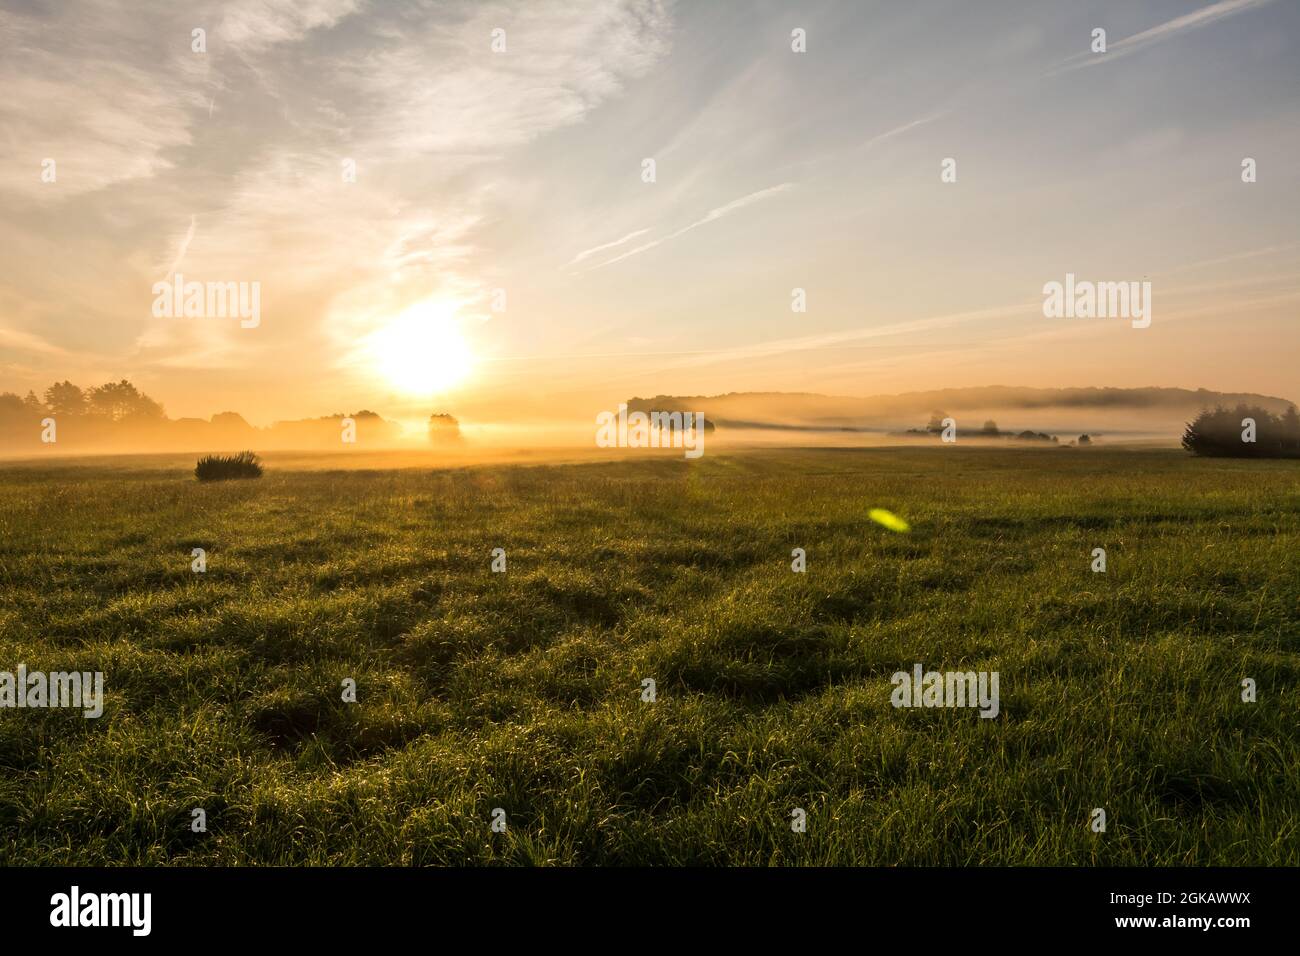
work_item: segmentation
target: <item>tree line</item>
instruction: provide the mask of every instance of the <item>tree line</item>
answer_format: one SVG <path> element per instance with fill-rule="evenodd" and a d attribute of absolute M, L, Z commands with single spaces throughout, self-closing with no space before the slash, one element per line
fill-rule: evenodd
<path fill-rule="evenodd" d="M 1293 404 L 1282 415 L 1274 415 L 1262 407 L 1240 404 L 1230 410 L 1221 406 L 1201 412 L 1193 422 L 1187 424 L 1181 446 L 1194 454 L 1211 457 L 1260 458 L 1300 458 L 1300 415 Z"/>
<path fill-rule="evenodd" d="M 25 398 L 13 393 L 0 393 L 0 419 L 10 421 L 51 416 L 58 418 L 94 417 L 114 422 L 127 420 L 160 421 L 165 417 L 163 406 L 139 390 L 127 379 L 84 389 L 68 381 L 54 383 L 45 390 L 43 400 L 30 390 Z"/>

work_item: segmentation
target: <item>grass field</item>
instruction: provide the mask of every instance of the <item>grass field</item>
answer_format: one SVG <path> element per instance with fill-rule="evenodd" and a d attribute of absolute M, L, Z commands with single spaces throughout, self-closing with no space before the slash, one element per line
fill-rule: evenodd
<path fill-rule="evenodd" d="M 0 862 L 11 864 L 1300 864 L 1300 469 L 1295 462 L 1197 460 L 1175 451 L 958 448 L 774 451 L 569 465 L 366 471 L 276 469 L 274 457 L 261 481 L 198 484 L 192 464 L 115 469 L 33 464 L 0 467 L 0 670 L 103 670 L 107 709 L 97 721 L 76 710 L 0 710 Z M 999 671 L 1002 714 L 892 708 L 890 675 L 920 662 L 926 669 Z M 895 534 L 865 519 L 877 506 L 910 520 L 911 534 Z M 794 547 L 807 549 L 807 573 L 790 571 Z M 1107 549 L 1107 573 L 1090 571 L 1094 547 Z M 191 571 L 191 548 L 207 550 L 207 572 Z M 191 809 L 206 810 L 208 832 L 191 832 Z M 1089 829 L 1092 808 L 1107 810 L 1106 833 Z M 807 832 L 792 832 L 791 809 L 807 811 Z M 1244 677 L 1257 681 L 1258 702 L 1242 702 Z M 489 569 L 496 547 L 507 553 L 505 574 Z M 344 679 L 356 679 L 358 702 L 342 701 Z M 656 680 L 657 700 L 641 701 L 642 679 Z M 507 811 L 506 832 L 491 830 L 496 807 Z"/>

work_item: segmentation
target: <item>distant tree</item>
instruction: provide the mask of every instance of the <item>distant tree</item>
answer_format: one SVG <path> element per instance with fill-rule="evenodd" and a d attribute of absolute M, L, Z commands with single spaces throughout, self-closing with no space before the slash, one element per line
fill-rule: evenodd
<path fill-rule="evenodd" d="M 927 431 L 932 432 L 941 432 L 943 429 L 943 420 L 949 417 L 944 411 L 933 411 L 927 427 Z"/>
<path fill-rule="evenodd" d="M 73 416 L 85 414 L 87 410 L 87 397 L 81 388 L 66 380 L 64 382 L 52 384 L 44 393 L 45 404 L 55 416 Z"/>
<path fill-rule="evenodd" d="M 982 433 L 986 435 L 999 435 L 999 430 L 995 420 L 988 420 L 983 424 Z"/>
<path fill-rule="evenodd" d="M 1086 433 L 1080 435 L 1076 443 L 1081 446 L 1091 444 L 1091 440 L 1090 436 Z"/>
<path fill-rule="evenodd" d="M 22 422 L 30 417 L 29 410 L 21 397 L 14 393 L 0 393 L 0 422 Z"/>
<path fill-rule="evenodd" d="M 223 412 L 212 415 L 211 424 L 215 426 L 228 427 L 251 428 L 243 416 L 235 412 Z"/>
<path fill-rule="evenodd" d="M 436 443 L 445 443 L 458 440 L 460 436 L 459 423 L 452 415 L 444 413 L 435 413 L 430 416 L 427 425 L 427 433 L 430 441 Z"/>
<path fill-rule="evenodd" d="M 30 412 L 43 413 L 46 409 L 34 392 L 30 389 L 28 393 L 22 401 L 24 405 Z"/>
<path fill-rule="evenodd" d="M 91 389 L 86 400 L 91 413 L 103 416 L 112 421 L 121 421 L 125 419 L 162 419 L 164 410 L 161 405 L 139 391 L 126 379 L 116 383 L 108 383 Z"/>
<path fill-rule="evenodd" d="M 1058 443 L 1058 438 L 1049 434 L 1040 432 L 1036 433 L 1031 430 L 1025 430 L 1013 436 L 1016 440 L 1027 441 L 1034 441 Z"/>
<path fill-rule="evenodd" d="M 1281 425 L 1283 446 L 1285 450 L 1292 454 L 1300 455 L 1300 414 L 1295 406 L 1291 405 L 1281 417 L 1280 421 Z"/>

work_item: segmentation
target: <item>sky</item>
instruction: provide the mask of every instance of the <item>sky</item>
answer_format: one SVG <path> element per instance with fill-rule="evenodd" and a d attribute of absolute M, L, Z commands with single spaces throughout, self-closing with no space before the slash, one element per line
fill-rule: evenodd
<path fill-rule="evenodd" d="M 633 396 L 785 390 L 861 395 L 983 385 L 1201 387 L 1300 398 L 1300 5 L 1290 0 L 796 2 L 241 0 L 190 3 L 179 0 L 0 0 L 0 392 L 129 378 L 177 417 L 239 411 L 254 424 L 368 408 L 396 418 L 445 411 L 483 420 L 523 419 L 561 409 L 586 415 Z M 1068 275 L 1097 282 L 1150 282 L 1150 320 L 1046 317 L 1043 287 Z M 255 325 L 237 315 L 159 315 L 157 283 L 256 283 L 260 308 Z"/>

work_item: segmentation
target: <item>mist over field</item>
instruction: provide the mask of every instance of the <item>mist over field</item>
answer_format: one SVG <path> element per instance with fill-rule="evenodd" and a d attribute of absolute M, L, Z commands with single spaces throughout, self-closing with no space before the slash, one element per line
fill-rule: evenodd
<path fill-rule="evenodd" d="M 1293 405 L 1285 399 L 1251 394 L 1177 389 L 1036 389 L 989 387 L 858 398 L 798 393 L 731 393 L 709 396 L 660 396 L 609 401 L 610 410 L 622 404 L 633 410 L 700 413 L 718 428 L 707 435 L 712 447 L 790 446 L 871 447 L 912 444 L 937 438 L 925 426 L 951 415 L 965 443 L 1004 445 L 1026 431 L 1068 443 L 1086 433 L 1092 442 L 1177 446 L 1185 425 L 1204 410 L 1248 403 L 1280 414 Z M 414 453 L 412 461 L 451 463 L 499 461 L 542 456 L 594 454 L 595 416 L 580 415 L 592 403 L 553 401 L 545 416 L 520 410 L 504 419 L 460 420 L 442 411 L 431 420 L 390 418 L 371 410 L 254 427 L 239 413 L 226 412 L 207 418 L 170 419 L 148 396 L 136 392 L 129 406 L 100 413 L 90 407 L 66 414 L 53 395 L 47 404 L 0 393 L 0 457 L 135 454 L 239 450 L 335 452 L 355 456 L 384 449 Z M 48 443 L 41 438 L 44 421 L 55 422 L 59 440 Z M 351 421 L 355 441 L 344 442 L 341 431 Z M 501 409 L 478 409 L 482 414 L 501 414 Z"/>

